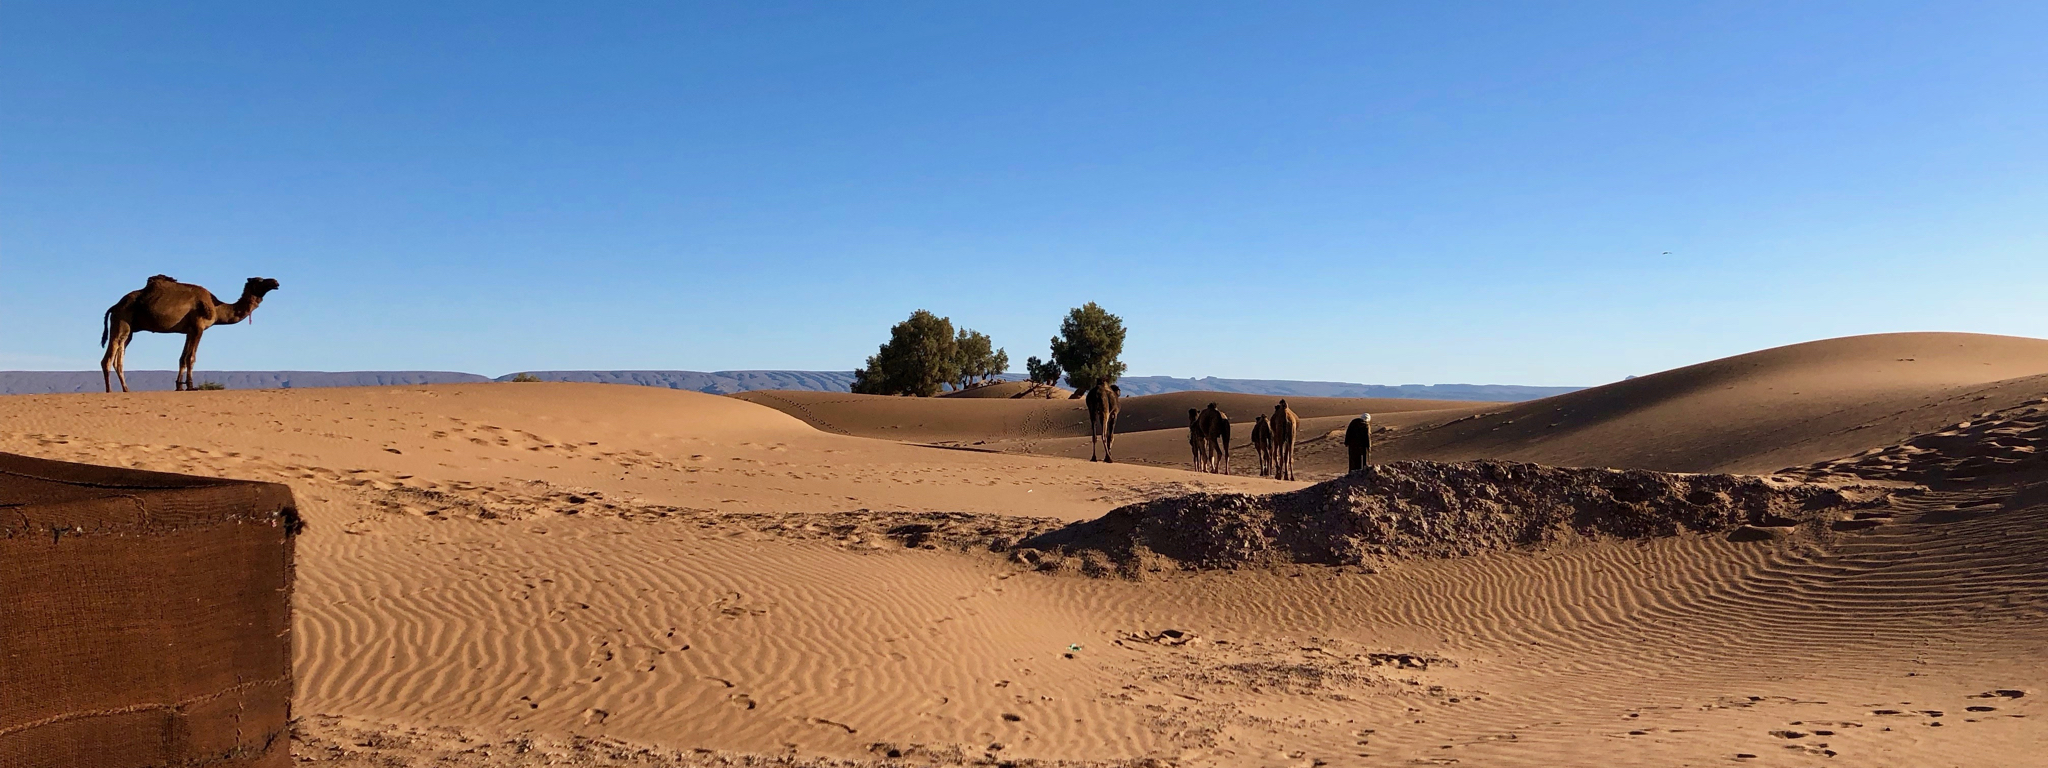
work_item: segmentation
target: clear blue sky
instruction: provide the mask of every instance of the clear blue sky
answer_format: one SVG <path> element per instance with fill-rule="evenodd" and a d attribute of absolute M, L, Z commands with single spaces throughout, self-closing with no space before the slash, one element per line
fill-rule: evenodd
<path fill-rule="evenodd" d="M 1092 299 L 1126 318 L 1131 373 L 1412 383 L 1591 384 L 1783 343 L 1873 331 L 1948 330 L 2048 336 L 2048 3 L 815 3 L 374 3 L 116 4 L 9 0 L 0 16 L 0 369 L 94 369 L 102 310 L 158 271 L 232 295 L 249 275 L 283 281 L 253 323 L 208 334 L 202 369 L 852 369 L 912 310 L 924 307 L 991 334 L 1017 361 L 1044 350 L 1064 310 Z M 178 340 L 152 335 L 131 348 L 130 368 L 171 368 Z"/>

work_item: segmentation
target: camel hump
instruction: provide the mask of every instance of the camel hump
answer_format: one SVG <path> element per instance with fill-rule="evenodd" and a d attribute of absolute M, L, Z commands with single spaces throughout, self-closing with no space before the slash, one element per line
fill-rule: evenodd
<path fill-rule="evenodd" d="M 154 285 L 160 283 L 177 283 L 176 279 L 170 276 L 162 274 L 158 274 L 152 276 L 147 279 L 147 284 Z"/>

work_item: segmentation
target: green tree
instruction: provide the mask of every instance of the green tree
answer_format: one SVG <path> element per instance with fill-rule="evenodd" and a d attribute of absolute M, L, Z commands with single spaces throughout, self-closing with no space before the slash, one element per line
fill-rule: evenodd
<path fill-rule="evenodd" d="M 1026 372 L 1032 382 L 1036 384 L 1053 385 L 1057 384 L 1063 372 L 1056 361 L 1042 361 L 1036 356 L 1028 357 L 1025 364 Z"/>
<path fill-rule="evenodd" d="M 992 340 L 985 334 L 968 329 L 961 329 L 956 338 L 956 370 L 954 383 L 956 389 L 965 389 L 992 375 L 991 369 L 994 365 L 996 352 L 992 347 Z"/>
<path fill-rule="evenodd" d="M 984 367 L 984 379 L 992 379 L 1007 374 L 1010 362 L 1005 350 L 999 347 Z"/>
<path fill-rule="evenodd" d="M 856 370 L 852 391 L 865 394 L 931 396 L 938 393 L 944 383 L 958 380 L 957 340 L 950 320 L 921 309 L 912 313 L 908 319 L 892 327 L 890 340 L 880 346 L 877 353 L 866 360 L 866 367 Z"/>
<path fill-rule="evenodd" d="M 1118 360 L 1127 333 L 1119 317 L 1111 314 L 1092 301 L 1081 307 L 1071 310 L 1061 325 L 1060 336 L 1051 339 L 1053 360 L 1066 372 L 1069 383 L 1077 390 L 1083 390 L 1094 385 L 1099 377 L 1114 382 L 1123 375 L 1127 366 Z"/>

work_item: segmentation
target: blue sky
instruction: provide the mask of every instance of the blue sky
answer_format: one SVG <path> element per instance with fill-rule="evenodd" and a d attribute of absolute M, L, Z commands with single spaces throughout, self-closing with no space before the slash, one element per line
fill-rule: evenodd
<path fill-rule="evenodd" d="M 255 274 L 283 282 L 251 324 L 209 332 L 199 362 L 209 369 L 851 369 L 918 307 L 989 333 L 1017 360 L 1043 352 L 1065 309 L 1093 300 L 1126 318 L 1131 373 L 1412 383 L 1593 384 L 1782 343 L 1876 331 L 1954 330 L 2048 337 L 2048 3 L 783 3 L 651 4 L 378 3 L 114 4 L 15 0 L 0 6 L 0 343 L 0 369 L 95 369 L 100 313 L 158 271 L 229 294 Z M 171 368 L 179 340 L 155 335 L 131 347 L 131 368 Z"/>

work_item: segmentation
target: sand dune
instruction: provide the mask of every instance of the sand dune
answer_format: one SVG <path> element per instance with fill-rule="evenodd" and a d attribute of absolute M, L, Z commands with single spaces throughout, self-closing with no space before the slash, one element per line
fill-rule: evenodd
<path fill-rule="evenodd" d="M 1582 539 L 1456 557 L 1375 559 L 1365 566 L 1268 565 L 1225 572 L 1146 572 L 1136 581 L 1043 571 L 1013 548 L 1019 540 L 1132 503 L 1191 494 L 1292 491 L 1307 485 L 1022 453 L 1064 451 L 1078 433 L 1074 401 L 870 398 L 809 392 L 720 397 L 650 388 L 565 384 L 494 384 L 358 389 L 27 396 L 0 399 L 0 449 L 51 458 L 291 483 L 304 508 L 296 624 L 300 762 L 349 766 L 1033 764 L 1235 766 L 1392 765 L 2020 765 L 2044 739 L 2048 627 L 2048 469 L 2040 465 L 2048 341 L 1915 333 L 1776 349 L 1524 405 L 1329 403 L 1315 429 L 1371 407 L 1392 430 L 1387 453 L 1677 469 L 1800 469 L 1806 481 L 1888 483 L 1889 501 L 1815 519 L 1818 535 L 1747 541 L 1694 533 L 1631 541 Z M 1168 425 L 1119 439 L 1135 458 L 1149 441 L 1180 440 L 1188 401 L 1136 398 L 1131 423 Z M 978 441 L 1008 452 L 917 446 Z"/>
<path fill-rule="evenodd" d="M 1612 466 L 1684 471 L 1766 472 L 1888 445 L 1983 411 L 1995 410 L 2048 393 L 2048 340 L 1967 334 L 1919 333 L 1850 337 L 1782 347 L 1696 365 L 1546 399 L 1517 404 L 1471 420 L 1413 429 L 1386 442 L 1386 459 L 1423 458 L 1442 460 L 1488 457 L 1577 466 Z"/>

